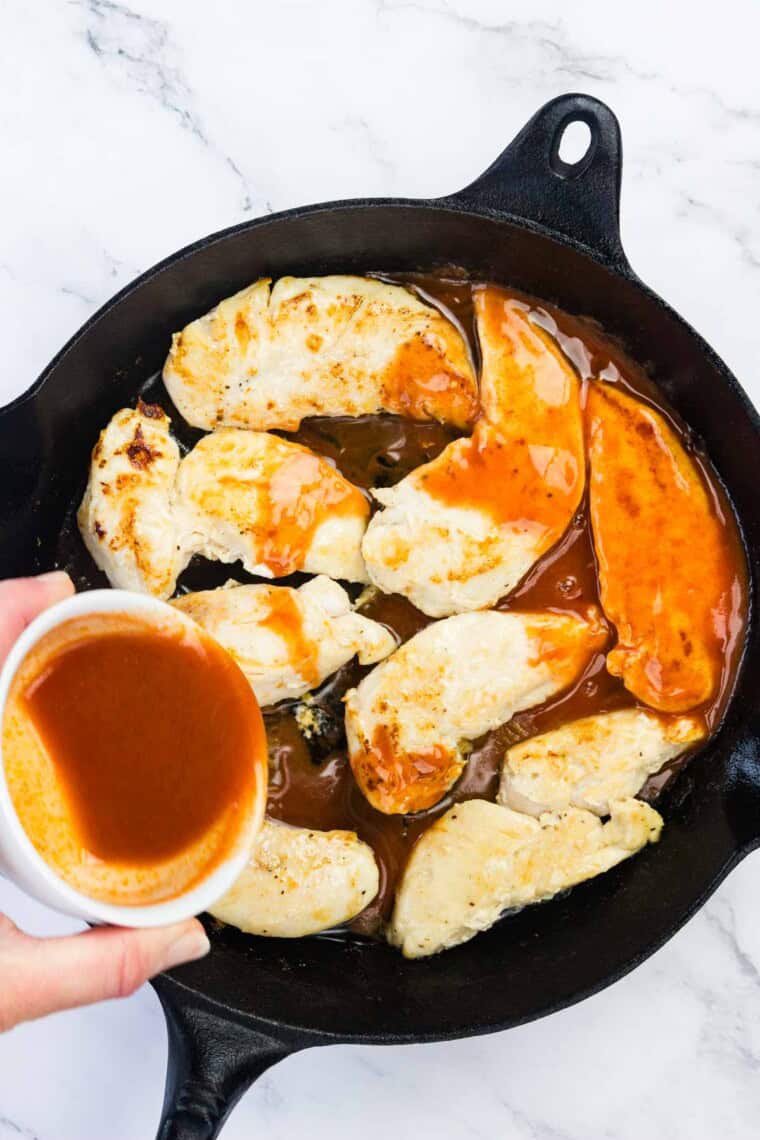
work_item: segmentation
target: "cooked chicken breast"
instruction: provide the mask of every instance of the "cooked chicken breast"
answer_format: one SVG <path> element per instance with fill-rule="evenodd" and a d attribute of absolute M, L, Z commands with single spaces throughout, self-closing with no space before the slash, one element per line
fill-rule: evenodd
<path fill-rule="evenodd" d="M 351 766 L 359 787 L 375 809 L 389 814 L 415 812 L 434 806 L 457 780 L 466 762 L 464 743 L 509 720 L 518 711 L 535 706 L 567 687 L 581 674 L 593 652 L 603 644 L 607 633 L 595 620 L 550 613 L 523 614 L 489 611 L 455 616 L 426 626 L 346 694 L 346 728 Z"/>
<path fill-rule="evenodd" d="M 698 468 L 664 418 L 651 408 L 608 384 L 594 383 L 589 386 L 587 409 L 590 458 L 590 506 L 603 609 L 617 629 L 618 643 L 607 657 L 607 667 L 643 702 L 661 711 L 684 712 L 710 699 L 718 687 L 729 641 L 739 620 L 740 590 L 734 576 L 728 538 Z"/>
<path fill-rule="evenodd" d="M 349 595 L 339 584 L 320 575 L 296 589 L 273 585 L 238 585 L 186 594 L 171 603 L 194 619 L 231 654 L 247 677 L 261 705 L 270 705 L 286 698 L 297 698 L 316 686 L 357 654 L 360 664 L 373 664 L 392 652 L 396 645 L 395 637 L 381 624 L 352 611 Z"/>
<path fill-rule="evenodd" d="M 557 893 L 604 872 L 660 837 L 663 821 L 657 812 L 646 804 L 633 798 L 612 802 L 610 820 L 604 824 L 592 813 L 572 808 L 561 814 L 545 814 L 537 820 L 488 801 L 474 800 L 456 804 L 430 827 L 415 844 L 401 881 L 387 938 L 409 958 L 427 956 L 460 944 L 493 925 L 504 911 L 550 898 Z"/>
<path fill-rule="evenodd" d="M 226 563 L 241 559 L 248 572 L 273 578 L 301 571 L 354 581 L 366 581 L 360 546 L 369 515 L 369 505 L 360 490 L 346 480 L 326 459 L 300 445 L 263 432 L 223 429 L 203 437 L 183 460 L 177 478 L 177 499 L 181 505 L 185 540 L 195 552 Z"/>
<path fill-rule="evenodd" d="M 160 408 L 141 404 L 136 408 L 119 411 L 102 433 L 93 453 L 89 481 L 78 515 L 79 529 L 95 562 L 106 573 L 112 585 L 169 598 L 174 591 L 177 578 L 195 553 L 224 563 L 241 559 L 249 572 L 275 578 L 300 570 L 358 582 L 367 580 L 360 548 L 369 513 L 368 501 L 328 461 L 304 447 L 268 434 L 229 429 L 206 435 L 183 460 L 169 430 L 169 420 Z"/>
<path fill-rule="evenodd" d="M 116 413 L 101 434 L 92 453 L 90 477 L 78 514 L 79 528 L 86 546 L 97 566 L 106 573 L 112 585 L 167 598 L 173 591 L 176 578 L 187 562 L 174 522 L 173 504 L 174 486 L 180 462 L 179 448 L 169 433 L 169 420 L 160 408 L 139 404 L 137 409 L 124 409 Z"/>
<path fill-rule="evenodd" d="M 256 838 L 249 861 L 241 876 L 209 911 L 214 917 L 247 933 L 274 937 L 293 938 L 316 933 L 350 921 L 372 901 L 378 890 L 379 874 L 372 849 L 350 831 L 317 831 L 266 820 Z"/>
<path fill-rule="evenodd" d="M 649 777 L 706 735 L 706 728 L 702 718 L 686 717 L 672 718 L 634 707 L 580 719 L 511 747 L 504 758 L 498 801 L 518 811 L 538 816 L 542 813 L 562 811 L 572 806 L 606 816 L 611 802 L 636 795 Z"/>
<path fill-rule="evenodd" d="M 453 324 L 405 288 L 359 277 L 329 276 L 312 278 L 282 277 L 270 292 L 270 280 L 262 279 L 230 298 L 174 336 L 162 376 L 179 412 L 194 426 L 209 429 L 221 425 L 260 429 L 296 429 L 304 417 L 318 415 L 356 415 L 386 411 L 421 420 L 434 419 L 464 427 L 474 420 L 478 408 L 477 385 L 465 341 Z"/>
<path fill-rule="evenodd" d="M 385 509 L 374 515 L 361 546 L 370 580 L 386 593 L 402 593 L 426 614 L 436 617 L 488 607 L 514 588 L 533 565 L 563 535 L 582 499 L 585 480 L 585 460 L 578 377 L 549 335 L 529 321 L 529 307 L 489 286 L 474 293 L 483 362 L 481 392 L 484 414 L 471 437 L 453 441 L 435 460 L 418 468 L 395 486 L 373 492 Z"/>

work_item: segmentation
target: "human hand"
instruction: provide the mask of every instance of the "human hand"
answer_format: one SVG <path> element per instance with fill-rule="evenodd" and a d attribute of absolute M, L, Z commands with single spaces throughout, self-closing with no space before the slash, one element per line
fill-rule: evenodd
<path fill-rule="evenodd" d="M 163 928 L 137 929 L 102 927 L 71 936 L 41 939 L 22 933 L 7 916 L 0 915 L 0 1032 L 49 1013 L 111 998 L 128 996 L 151 976 L 182 963 L 202 957 L 210 948 L 201 924 L 194 919 Z M 43 609 L 75 592 L 67 574 L 56 572 L 41 577 L 0 581 L 0 665 L 22 631 Z"/>

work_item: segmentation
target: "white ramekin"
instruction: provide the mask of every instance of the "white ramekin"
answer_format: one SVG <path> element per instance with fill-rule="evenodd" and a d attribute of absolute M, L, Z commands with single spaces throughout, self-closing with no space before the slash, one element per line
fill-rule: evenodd
<path fill-rule="evenodd" d="M 190 889 L 166 901 L 136 906 L 114 905 L 88 897 L 68 884 L 44 861 L 23 829 L 13 806 L 6 780 L 0 741 L 0 871 L 37 900 L 65 914 L 91 922 L 136 927 L 151 927 L 177 922 L 201 913 L 219 899 L 240 875 L 247 860 L 251 845 L 263 819 L 266 797 L 266 773 L 257 780 L 257 793 L 248 818 L 237 843 L 227 858 Z M 37 642 L 53 628 L 70 619 L 100 613 L 126 613 L 183 626 L 195 626 L 187 616 L 158 599 L 126 591 L 106 589 L 76 594 L 46 609 L 29 625 L 14 644 L 0 672 L 0 726 L 12 680 L 22 661 Z"/>

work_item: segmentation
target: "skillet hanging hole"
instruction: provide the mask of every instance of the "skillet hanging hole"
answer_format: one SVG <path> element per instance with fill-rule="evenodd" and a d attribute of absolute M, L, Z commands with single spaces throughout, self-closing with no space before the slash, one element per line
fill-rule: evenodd
<path fill-rule="evenodd" d="M 575 117 L 560 124 L 553 138 L 550 156 L 550 165 L 555 174 L 566 179 L 576 178 L 585 172 L 593 159 L 596 147 L 598 134 L 595 123 L 584 118 Z"/>
<path fill-rule="evenodd" d="M 588 151 L 591 141 L 591 129 L 585 121 L 575 120 L 568 123 L 561 135 L 558 147 L 558 153 L 561 160 L 568 165 L 574 165 L 581 161 Z"/>

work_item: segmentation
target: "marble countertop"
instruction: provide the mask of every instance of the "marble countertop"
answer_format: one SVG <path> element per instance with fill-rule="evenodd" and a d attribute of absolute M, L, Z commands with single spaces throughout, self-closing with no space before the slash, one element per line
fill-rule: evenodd
<path fill-rule="evenodd" d="M 0 402 L 22 392 L 75 329 L 115 291 L 157 260 L 203 234 L 249 217 L 306 202 L 360 195 L 438 196 L 466 184 L 485 167 L 540 104 L 562 91 L 584 90 L 609 102 L 621 119 L 626 152 L 622 212 L 626 249 L 637 272 L 705 335 L 760 404 L 757 334 L 760 299 L 760 101 L 756 58 L 760 9 L 752 0 L 722 0 L 719 17 L 701 5 L 544 0 L 284 0 L 266 5 L 237 0 L 211 5 L 179 0 L 3 0 L 0 18 L 5 63 L 0 73 L 0 138 L 3 153 L 0 302 L 4 347 Z M 643 1135 L 679 1140 L 750 1140 L 760 1118 L 760 854 L 747 859 L 687 927 L 632 975 L 578 1007 L 506 1034 L 450 1044 L 398 1048 L 338 1047 L 299 1054 L 268 1072 L 232 1114 L 224 1138 L 358 1135 L 370 1140 L 414 1133 L 479 1140 L 636 1140 Z M 0 1140 L 140 1140 L 153 1135 L 162 1097 L 166 1036 L 158 1001 L 147 987 L 129 1000 L 56 1016 L 0 1037 Z M 74 926 L 0 883 L 0 908 L 35 933 L 56 933 Z"/>

